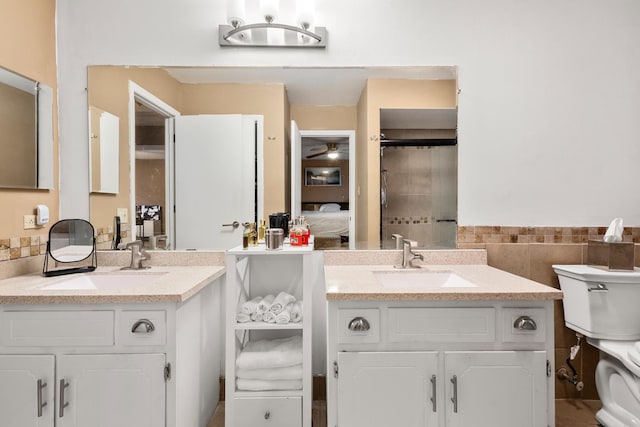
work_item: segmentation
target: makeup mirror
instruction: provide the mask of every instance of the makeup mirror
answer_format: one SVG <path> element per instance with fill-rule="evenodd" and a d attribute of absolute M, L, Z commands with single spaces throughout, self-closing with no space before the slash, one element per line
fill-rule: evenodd
<path fill-rule="evenodd" d="M 94 228 L 88 221 L 80 219 L 65 219 L 57 222 L 50 228 L 43 270 L 43 275 L 48 276 L 55 276 L 74 273 L 88 272 L 96 270 L 97 262 L 95 251 L 95 241 Z M 66 264 L 79 262 L 90 259 L 91 264 L 86 266 L 58 269 L 50 269 L 49 262 L 49 258 L 53 259 L 58 264 Z"/>

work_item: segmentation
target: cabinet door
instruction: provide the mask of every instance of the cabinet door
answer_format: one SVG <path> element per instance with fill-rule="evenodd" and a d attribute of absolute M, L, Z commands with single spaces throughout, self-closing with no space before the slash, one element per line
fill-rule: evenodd
<path fill-rule="evenodd" d="M 165 354 L 114 354 L 112 355 L 64 355 L 60 357 L 57 383 L 59 399 L 64 398 L 64 403 L 69 403 L 62 412 L 58 410 L 56 426 L 61 427 L 74 426 L 111 427 L 116 426 L 155 427 L 165 425 L 165 385 L 164 376 Z M 61 383 L 63 379 L 67 385 L 61 393 Z"/>
<path fill-rule="evenodd" d="M 54 427 L 54 356 L 50 355 L 29 356 L 21 355 L 0 355 L 0 424 L 8 426 L 33 427 Z M 40 379 L 40 386 L 37 384 Z"/>
<path fill-rule="evenodd" d="M 337 390 L 338 398 L 338 425 L 353 427 L 386 427 L 393 426 L 414 427 L 437 426 L 436 397 L 433 393 L 437 385 L 431 382 L 437 371 L 437 353 L 433 352 L 340 352 L 337 357 L 339 373 Z"/>
<path fill-rule="evenodd" d="M 482 351 L 478 352 L 445 352 L 445 402 L 447 406 L 447 426 L 454 427 L 489 426 L 496 427 L 546 427 L 546 352 L 542 351 Z"/>

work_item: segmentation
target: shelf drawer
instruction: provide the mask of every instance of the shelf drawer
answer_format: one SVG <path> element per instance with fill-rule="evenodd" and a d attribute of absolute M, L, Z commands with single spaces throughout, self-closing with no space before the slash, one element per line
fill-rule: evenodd
<path fill-rule="evenodd" d="M 26 346 L 33 347 L 54 346 L 58 347 L 67 346 L 114 346 L 114 311 L 106 310 L 104 311 L 7 311 L 0 313 L 0 345 L 11 346 Z"/>
<path fill-rule="evenodd" d="M 120 316 L 117 329 L 117 342 L 126 346 L 149 345 L 166 345 L 166 310 L 140 311 L 135 311 L 123 311 Z"/>
<path fill-rule="evenodd" d="M 259 426 L 282 427 L 299 427 L 302 422 L 302 397 L 257 397 L 255 398 L 238 398 L 234 399 L 235 427 Z"/>
<path fill-rule="evenodd" d="M 389 342 L 406 342 L 495 342 L 495 332 L 496 314 L 494 308 L 472 308 L 388 308 L 388 326 Z"/>

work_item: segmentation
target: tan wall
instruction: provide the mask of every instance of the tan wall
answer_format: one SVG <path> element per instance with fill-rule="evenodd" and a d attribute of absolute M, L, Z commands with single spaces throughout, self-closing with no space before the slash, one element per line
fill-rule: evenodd
<path fill-rule="evenodd" d="M 302 160 L 301 199 L 302 203 L 313 203 L 318 202 L 322 203 L 331 202 L 349 202 L 349 160 Z M 323 166 L 336 167 L 340 167 L 341 173 L 341 186 L 305 186 L 305 168 L 310 167 L 325 167 Z"/>
<path fill-rule="evenodd" d="M 130 167 L 129 130 L 129 94 L 128 81 L 132 81 L 176 109 L 180 111 L 181 85 L 163 70 L 152 68 L 105 67 L 89 67 L 88 74 L 88 83 L 89 91 L 88 98 L 89 104 L 119 117 L 119 192 L 115 194 L 109 194 L 91 193 L 90 198 L 90 219 L 95 228 L 99 230 L 112 225 L 117 208 L 130 208 L 130 180 L 129 171 Z M 130 221 L 136 213 L 128 211 Z"/>
<path fill-rule="evenodd" d="M 294 106 L 291 106 L 291 119 L 295 120 L 300 130 L 357 130 L 357 106 Z"/>
<path fill-rule="evenodd" d="M 55 31 L 55 0 L 0 0 L 0 66 L 50 86 L 55 94 L 57 89 Z M 22 190 L 0 189 L 0 239 L 15 237 L 26 237 L 46 235 L 48 227 L 29 230 L 23 230 L 23 214 L 35 214 L 36 204 L 46 204 L 50 210 L 50 225 L 59 219 L 58 162 L 54 160 L 54 190 Z M 57 99 L 54 95 L 53 119 L 54 147 L 53 158 L 58 159 Z"/>
<path fill-rule="evenodd" d="M 36 99 L 35 95 L 5 84 L 0 84 L 0 138 L 0 157 L 3 163 L 0 169 L 0 186 L 11 187 L 33 188 L 37 186 L 36 135 Z"/>
<path fill-rule="evenodd" d="M 379 243 L 380 205 L 379 193 L 380 181 L 379 171 L 380 159 L 379 149 L 380 119 L 380 108 L 413 108 L 418 109 L 441 108 L 455 108 L 457 101 L 457 88 L 455 80 L 409 80 L 369 79 L 359 103 L 366 103 L 366 126 L 359 129 L 367 129 L 360 135 L 358 148 L 362 148 L 359 152 L 363 157 L 359 161 L 366 161 L 366 170 L 359 173 L 360 166 L 357 167 L 358 183 L 361 187 L 361 198 L 356 212 L 357 238 L 365 238 L 370 246 L 375 246 Z M 366 235 L 362 236 L 364 223 L 366 226 Z"/>
<path fill-rule="evenodd" d="M 286 149 L 287 145 L 285 131 L 283 124 L 287 115 L 286 94 L 284 86 L 280 84 L 199 84 L 195 85 L 185 84 L 183 88 L 183 103 L 182 114 L 252 114 L 264 116 L 264 213 L 259 217 L 264 217 L 270 213 L 288 211 L 287 198 L 288 191 L 287 184 L 288 167 Z"/>

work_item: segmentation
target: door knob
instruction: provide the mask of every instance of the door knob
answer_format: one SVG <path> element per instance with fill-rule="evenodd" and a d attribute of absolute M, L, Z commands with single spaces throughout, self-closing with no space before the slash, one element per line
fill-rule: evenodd
<path fill-rule="evenodd" d="M 232 223 L 228 224 L 222 224 L 223 227 L 233 227 L 234 229 L 239 227 L 240 223 L 237 221 L 233 221 Z"/>

